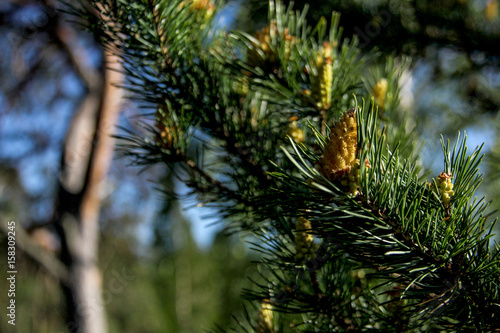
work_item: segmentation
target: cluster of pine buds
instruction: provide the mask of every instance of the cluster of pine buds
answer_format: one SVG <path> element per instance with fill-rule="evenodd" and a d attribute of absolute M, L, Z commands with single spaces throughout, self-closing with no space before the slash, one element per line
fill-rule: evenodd
<path fill-rule="evenodd" d="M 308 260 L 314 258 L 316 249 L 314 242 L 314 236 L 310 233 L 312 227 L 310 221 L 302 217 L 299 217 L 296 224 L 295 243 L 296 254 L 295 255 L 295 260 L 300 262 L 304 260 L 304 259 Z"/>
<path fill-rule="evenodd" d="M 208 0 L 192 0 L 190 1 L 183 1 L 179 4 L 179 8 L 181 8 L 187 3 L 190 11 L 196 13 L 197 19 L 203 21 L 201 22 L 207 23 L 213 15 L 216 9 L 215 5 L 212 1 Z"/>
<path fill-rule="evenodd" d="M 177 137 L 173 135 L 172 127 L 171 129 L 167 124 L 168 115 L 164 108 L 160 106 L 157 110 L 155 116 L 156 123 L 155 125 L 158 130 L 158 133 L 156 137 L 156 143 L 161 147 L 165 149 L 171 149 L 175 145 L 177 141 Z"/>
<path fill-rule="evenodd" d="M 447 174 L 446 172 L 441 172 L 441 174 L 437 177 L 436 181 L 437 187 L 437 192 L 441 200 L 442 200 L 443 204 L 449 204 L 451 200 L 451 198 L 454 194 L 453 188 L 453 184 L 451 181 L 452 177 L 453 178 L 451 174 Z M 431 187 L 434 187 L 434 184 L 431 184 Z"/>
<path fill-rule="evenodd" d="M 332 45 L 328 42 L 324 42 L 317 55 L 315 64 L 317 72 L 317 76 L 312 78 L 312 97 L 319 109 L 328 109 L 331 103 L 331 92 L 333 81 L 333 61 L 332 57 L 333 49 Z"/>
<path fill-rule="evenodd" d="M 256 331 L 258 333 L 273 333 L 276 331 L 274 327 L 273 311 L 272 306 L 269 300 L 263 300 L 261 303 L 257 320 L 257 324 Z"/>
<path fill-rule="evenodd" d="M 273 64 L 277 62 L 276 54 L 274 54 L 271 44 L 274 39 L 278 36 L 278 27 L 276 21 L 273 21 L 268 25 L 255 33 L 254 37 L 258 42 L 258 44 L 253 43 L 252 47 L 248 49 L 247 54 L 248 64 L 253 67 L 262 67 L 266 63 Z M 296 40 L 294 36 L 290 35 L 286 27 L 283 31 L 282 38 L 285 44 L 284 62 L 288 60 L 290 56 L 292 46 Z"/>
<path fill-rule="evenodd" d="M 344 114 L 332 129 L 326 144 L 323 154 L 315 168 L 327 179 L 333 182 L 338 182 L 348 190 L 351 194 L 356 195 L 358 194 L 357 190 L 359 182 L 359 159 L 356 158 L 357 152 L 357 126 L 355 110 L 350 110 Z"/>

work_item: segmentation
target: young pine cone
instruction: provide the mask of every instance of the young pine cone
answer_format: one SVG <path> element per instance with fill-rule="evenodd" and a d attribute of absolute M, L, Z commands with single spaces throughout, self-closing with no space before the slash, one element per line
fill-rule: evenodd
<path fill-rule="evenodd" d="M 327 179 L 333 182 L 340 183 L 344 190 L 354 195 L 358 195 L 359 178 L 360 162 L 357 158 L 357 123 L 355 110 L 350 110 L 344 114 L 332 129 L 328 139 L 322 156 L 315 168 Z M 365 160 L 365 165 L 369 168 L 369 163 Z"/>

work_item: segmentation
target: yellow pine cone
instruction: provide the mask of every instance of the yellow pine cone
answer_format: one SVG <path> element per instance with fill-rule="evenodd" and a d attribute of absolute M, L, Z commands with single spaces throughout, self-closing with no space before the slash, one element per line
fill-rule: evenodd
<path fill-rule="evenodd" d="M 314 257 L 316 248 L 314 242 L 314 236 L 310 232 L 312 227 L 310 221 L 302 217 L 299 217 L 296 224 L 295 245 L 296 251 L 295 258 L 297 261 L 301 261 L 305 259 L 309 259 Z"/>
<path fill-rule="evenodd" d="M 336 123 L 331 132 L 327 141 L 324 152 L 317 164 L 316 168 L 324 177 L 333 182 L 339 183 L 345 191 L 354 196 L 358 195 L 358 190 L 360 179 L 360 160 L 356 158 L 357 152 L 357 126 L 355 110 L 350 110 L 343 115 L 340 120 Z M 368 160 L 365 160 L 366 167 L 370 167 Z"/>
<path fill-rule="evenodd" d="M 451 202 L 451 198 L 454 194 L 453 188 L 453 184 L 451 181 L 452 177 L 453 178 L 451 174 L 447 174 L 446 172 L 441 172 L 441 174 L 437 177 L 436 182 L 438 187 L 437 192 L 443 203 L 444 204 L 448 204 Z"/>
<path fill-rule="evenodd" d="M 269 300 L 263 300 L 260 307 L 259 314 L 257 319 L 257 323 L 256 332 L 259 333 L 274 333 L 275 331 L 273 319 L 273 313 L 272 306 Z"/>
<path fill-rule="evenodd" d="M 372 93 L 374 97 L 375 101 L 379 107 L 383 109 L 385 106 L 386 95 L 387 91 L 388 85 L 387 79 L 383 78 L 378 81 L 377 82 L 372 89 Z"/>
<path fill-rule="evenodd" d="M 331 101 L 331 92 L 333 81 L 333 63 L 332 54 L 333 48 L 329 42 L 324 42 L 324 43 L 318 54 L 316 61 L 316 66 L 318 74 L 316 78 L 312 78 L 312 96 L 316 102 L 316 106 L 320 109 L 325 109 L 329 108 Z"/>
<path fill-rule="evenodd" d="M 344 172 L 349 172 L 354 165 L 356 160 L 357 146 L 357 129 L 356 114 L 354 110 L 350 110 L 344 114 L 332 129 L 326 144 L 324 152 L 318 163 L 317 167 L 320 173 L 326 178 L 332 181 L 339 178 Z"/>

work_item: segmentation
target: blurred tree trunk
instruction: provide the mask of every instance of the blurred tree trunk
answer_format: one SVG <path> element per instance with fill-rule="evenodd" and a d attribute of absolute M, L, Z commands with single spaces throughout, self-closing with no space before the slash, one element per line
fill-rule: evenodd
<path fill-rule="evenodd" d="M 67 317 L 66 331 L 85 333 L 102 333 L 107 331 L 106 317 L 101 298 L 102 277 L 98 267 L 99 215 L 102 197 L 102 187 L 111 163 L 114 146 L 112 135 L 116 126 L 122 93 L 114 84 L 120 84 L 124 76 L 119 72 L 118 59 L 110 54 L 103 54 L 101 61 L 96 61 L 91 52 L 89 44 L 82 43 L 81 35 L 59 13 L 55 2 L 51 0 L 9 0 L 0 12 L 0 26 L 10 28 L 15 43 L 11 46 L 16 52 L 35 53 L 40 50 L 29 41 L 37 39 L 51 47 L 52 52 L 34 57 L 35 61 L 25 73 L 21 71 L 12 89 L 9 87 L 8 93 L 17 99 L 26 98 L 23 90 L 29 82 L 38 80 L 42 68 L 54 60 L 46 56 L 60 53 L 70 62 L 71 70 L 75 70 L 86 89 L 86 94 L 76 111 L 65 138 L 58 182 L 59 186 L 54 211 L 53 219 L 39 228 L 54 224 L 61 242 L 60 259 L 52 252 L 40 247 L 20 225 L 17 231 L 17 246 L 28 254 L 51 274 L 59 280 L 66 299 Z M 24 15 L 37 13 L 44 18 L 33 22 L 21 15 L 18 7 L 27 8 Z M 6 226 L 0 224 L 0 231 L 7 234 Z M 25 58 L 20 63 L 29 62 Z M 19 23 L 14 18 L 17 14 Z"/>
<path fill-rule="evenodd" d="M 98 267 L 99 212 L 102 198 L 102 187 L 111 162 L 114 144 L 112 136 L 116 125 L 122 91 L 113 85 L 122 81 L 122 75 L 114 70 L 103 70 L 89 64 L 80 47 L 71 51 L 76 67 L 86 86 L 87 93 L 73 119 L 65 139 L 59 184 L 58 205 L 56 209 L 56 224 L 61 240 L 61 260 L 67 266 L 69 279 L 61 283 L 66 298 L 67 310 L 67 328 L 70 332 L 99 333 L 107 331 L 105 311 L 101 298 L 102 277 Z M 76 41 L 71 41 L 71 33 L 63 30 L 59 35 L 68 49 L 76 45 Z M 117 59 L 107 53 L 104 57 L 105 68 L 117 67 Z"/>

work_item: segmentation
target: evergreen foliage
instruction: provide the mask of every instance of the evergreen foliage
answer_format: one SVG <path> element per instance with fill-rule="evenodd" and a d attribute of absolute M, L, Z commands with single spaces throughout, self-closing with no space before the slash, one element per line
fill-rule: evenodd
<path fill-rule="evenodd" d="M 255 288 L 244 292 L 246 298 L 255 301 L 256 309 L 236 319 L 235 330 L 263 332 L 302 331 L 492 331 L 500 329 L 499 248 L 492 241 L 493 234 L 486 203 L 473 195 L 482 180 L 477 168 L 481 160 L 480 147 L 469 154 L 464 136 L 453 147 L 443 138 L 444 165 L 442 174 L 427 182 L 418 163 L 418 137 L 409 124 L 410 116 L 398 106 L 400 80 L 410 60 L 389 58 L 382 64 L 376 62 L 375 54 L 360 54 L 356 39 L 342 40 L 338 13 L 333 13 L 329 30 L 324 18 L 311 29 L 305 21 L 305 13 L 271 0 L 269 7 L 269 24 L 252 36 L 244 32 L 224 32 L 214 22 L 223 3 L 211 0 L 173 1 L 132 1 L 91 1 L 93 10 L 72 9 L 79 15 L 87 18 L 88 28 L 113 52 L 121 56 L 130 96 L 146 109 L 142 133 L 129 133 L 122 138 L 122 151 L 140 165 L 165 164 L 187 185 L 202 203 L 216 207 L 231 232 L 245 232 L 253 235 L 253 247 L 263 255 L 258 267 L 261 278 L 255 281 Z"/>

